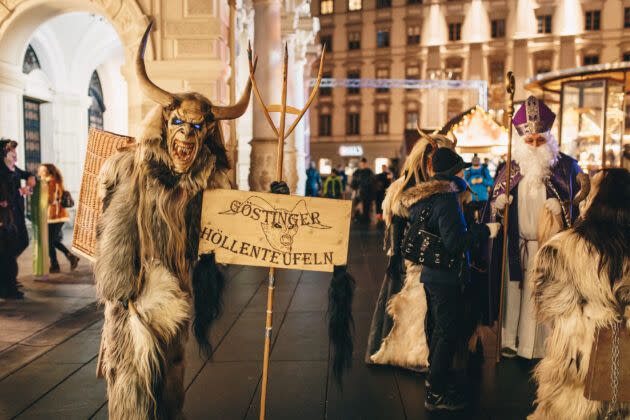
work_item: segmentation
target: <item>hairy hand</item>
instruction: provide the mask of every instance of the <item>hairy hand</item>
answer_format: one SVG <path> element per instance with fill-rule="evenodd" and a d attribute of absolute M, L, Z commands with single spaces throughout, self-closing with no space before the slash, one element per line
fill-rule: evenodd
<path fill-rule="evenodd" d="M 286 182 L 282 181 L 274 181 L 273 183 L 272 181 L 270 188 L 270 192 L 276 194 L 283 194 L 288 195 L 290 194 L 290 190 Z"/>

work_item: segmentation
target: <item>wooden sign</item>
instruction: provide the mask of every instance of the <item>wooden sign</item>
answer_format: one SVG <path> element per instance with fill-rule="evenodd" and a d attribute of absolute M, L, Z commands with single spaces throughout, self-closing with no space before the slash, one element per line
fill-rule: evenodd
<path fill-rule="evenodd" d="M 351 212 L 351 202 L 346 200 L 336 200 L 234 190 L 208 190 L 204 192 L 199 252 L 203 253 L 214 252 L 219 263 L 331 272 L 336 265 L 346 265 L 347 260 Z"/>

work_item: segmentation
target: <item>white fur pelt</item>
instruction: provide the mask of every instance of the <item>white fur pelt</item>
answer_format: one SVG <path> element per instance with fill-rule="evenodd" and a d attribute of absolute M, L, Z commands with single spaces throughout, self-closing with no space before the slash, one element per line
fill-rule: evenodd
<path fill-rule="evenodd" d="M 157 263 L 148 270 L 146 282 L 142 292 L 133 303 L 135 310 L 125 310 L 121 303 L 108 301 L 105 304 L 105 322 L 103 328 L 103 339 L 107 346 L 103 358 L 103 367 L 108 382 L 109 416 L 113 419 L 147 419 L 147 413 L 153 412 L 156 418 L 164 417 L 157 413 L 156 399 L 161 398 L 156 393 L 156 388 L 169 374 L 169 369 L 178 369 L 169 362 L 166 348 L 174 341 L 184 341 L 190 320 L 191 311 L 190 296 L 179 287 L 179 283 L 164 267 Z M 182 358 L 178 363 L 183 364 Z"/>
<path fill-rule="evenodd" d="M 607 277 L 598 272 L 599 255 L 580 237 L 572 230 L 559 233 L 537 252 L 534 272 L 536 284 L 534 294 L 538 319 L 551 325 L 551 333 L 546 342 L 546 356 L 535 368 L 534 377 L 538 385 L 535 411 L 528 419 L 581 420 L 602 418 L 607 407 L 600 402 L 587 400 L 583 395 L 594 334 L 597 327 L 605 326 L 615 318 L 616 312 L 613 302 L 620 289 L 630 287 L 630 280 L 628 264 L 624 267 L 624 278 L 615 285 L 612 291 Z M 620 413 L 616 418 L 629 418 L 629 404 L 622 404 Z"/>
<path fill-rule="evenodd" d="M 429 348 L 427 343 L 425 331 L 425 320 L 427 309 L 426 295 L 420 279 L 421 266 L 406 262 L 406 271 L 404 285 L 400 292 L 393 296 L 387 304 L 387 313 L 393 318 L 393 325 L 391 331 L 383 341 L 378 351 L 370 357 L 374 363 L 395 365 L 416 370 L 428 367 Z"/>

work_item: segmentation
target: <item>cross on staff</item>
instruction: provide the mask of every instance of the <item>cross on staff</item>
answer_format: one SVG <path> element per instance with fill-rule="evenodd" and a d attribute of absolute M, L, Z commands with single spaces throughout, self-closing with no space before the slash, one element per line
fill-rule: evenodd
<path fill-rule="evenodd" d="M 255 96 L 261 107 L 269 125 L 278 139 L 277 150 L 276 175 L 276 181 L 282 181 L 284 147 L 285 141 L 292 133 L 312 103 L 318 91 L 323 75 L 323 66 L 325 54 L 325 45 L 322 51 L 318 75 L 315 85 L 305 105 L 301 110 L 291 106 L 287 105 L 287 81 L 288 59 L 288 48 L 285 42 L 283 68 L 283 81 L 281 99 L 281 104 L 266 105 L 260 94 L 254 75 L 257 61 L 253 56 L 250 42 L 248 48 L 249 74 Z M 269 269 L 265 334 L 260 409 L 260 419 L 264 420 L 265 416 L 269 358 L 272 333 L 273 309 L 273 304 L 275 281 L 275 267 Z M 287 112 L 297 117 L 285 133 L 286 117 Z M 280 112 L 280 124 L 277 128 L 270 114 L 272 112 Z"/>

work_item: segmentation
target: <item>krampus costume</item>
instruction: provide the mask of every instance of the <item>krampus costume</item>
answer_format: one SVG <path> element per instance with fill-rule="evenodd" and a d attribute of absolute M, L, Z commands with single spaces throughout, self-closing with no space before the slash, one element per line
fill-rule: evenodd
<path fill-rule="evenodd" d="M 594 176 L 591 191 L 585 203 L 584 220 L 576 224 L 575 228 L 560 233 L 547 242 L 537 253 L 533 272 L 535 285 L 534 294 L 537 319 L 550 325 L 551 331 L 546 343 L 546 355 L 535 368 L 534 377 L 538 384 L 536 410 L 529 418 L 540 420 L 553 419 L 590 420 L 607 418 L 630 419 L 630 404 L 623 403 L 613 408 L 612 417 L 606 417 L 609 407 L 608 403 L 585 399 L 584 394 L 596 328 L 605 328 L 615 321 L 625 321 L 622 327 L 628 328 L 630 313 L 630 210 L 627 205 L 630 200 L 630 176 L 625 169 L 612 169 Z M 618 363 L 628 366 L 628 355 L 621 353 Z M 602 355 L 606 360 L 610 360 L 610 355 Z M 612 381 L 606 376 L 602 381 Z M 594 375 L 605 375 L 602 371 Z"/>
<path fill-rule="evenodd" d="M 150 31 L 151 24 L 143 36 L 136 58 L 136 73 L 144 94 L 159 104 L 146 116 L 144 132 L 135 146 L 119 152 L 107 160 L 100 172 L 99 185 L 103 205 L 98 230 L 97 258 L 95 273 L 97 294 L 106 307 L 102 338 L 101 369 L 107 380 L 110 419 L 181 419 L 184 394 L 184 348 L 192 315 L 193 295 L 195 308 L 194 333 L 202 347 L 208 349 L 208 331 L 210 323 L 217 315 L 222 279 L 211 254 L 197 259 L 202 193 L 205 188 L 231 188 L 226 172 L 229 164 L 220 132 L 219 120 L 233 119 L 243 115 L 248 105 L 251 88 L 249 83 L 238 103 L 227 107 L 216 106 L 199 93 L 171 94 L 154 85 L 147 76 L 144 63 L 144 52 Z"/>
<path fill-rule="evenodd" d="M 372 320 L 365 357 L 365 362 L 369 364 L 388 364 L 419 371 L 427 370 L 429 349 L 425 332 L 425 317 L 427 310 L 426 295 L 420 279 L 421 266 L 403 260 L 401 253 L 401 242 L 408 223 L 409 209 L 418 200 L 430 175 L 430 156 L 436 147 L 454 148 L 453 142 L 442 135 L 427 136 L 422 133 L 421 139 L 417 142 L 404 164 L 403 175 L 388 188 L 383 204 L 383 218 L 386 225 L 385 246 L 389 261 Z"/>

